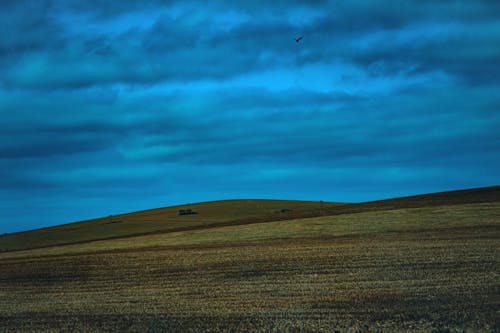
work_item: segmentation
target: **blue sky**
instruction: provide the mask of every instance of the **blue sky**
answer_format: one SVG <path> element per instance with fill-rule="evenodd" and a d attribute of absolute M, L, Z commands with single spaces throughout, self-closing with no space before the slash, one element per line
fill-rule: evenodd
<path fill-rule="evenodd" d="M 233 1 L 150 1 L 4 0 L 0 2 L 0 24 L 8 30 L 0 38 L 0 232 L 12 232 L 138 210 L 192 202 L 236 198 L 273 198 L 355 202 L 398 196 L 500 184 L 500 2 L 496 1 Z M 294 38 L 304 36 L 298 44 Z"/>

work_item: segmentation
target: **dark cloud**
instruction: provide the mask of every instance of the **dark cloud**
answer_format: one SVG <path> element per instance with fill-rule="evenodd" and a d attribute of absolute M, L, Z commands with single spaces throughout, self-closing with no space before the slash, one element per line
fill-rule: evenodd
<path fill-rule="evenodd" d="M 499 179 L 500 150 L 498 81 L 500 52 L 499 5 L 498 1 L 346 1 L 277 1 L 213 2 L 203 5 L 195 1 L 70 1 L 0 1 L 0 23 L 9 30 L 0 36 L 0 116 L 3 125 L 0 135 L 0 229 L 15 230 L 185 202 L 244 197 L 265 197 L 347 201 L 354 201 L 467 187 L 495 185 Z M 293 40 L 299 34 L 305 36 L 299 44 Z"/>
<path fill-rule="evenodd" d="M 443 71 L 471 83 L 495 80 L 499 57 L 498 24 L 495 13 L 500 13 L 500 6 L 491 2 L 433 2 L 381 3 L 373 1 L 338 3 L 319 3 L 258 5 L 245 3 L 232 6 L 214 2 L 203 15 L 194 3 L 150 2 L 140 5 L 136 2 L 108 3 L 98 6 L 73 1 L 68 4 L 47 2 L 18 4 L 5 13 L 1 21 L 12 28 L 13 32 L 2 39 L 4 82 L 8 87 L 46 88 L 79 88 L 102 84 L 124 83 L 135 84 L 151 84 L 170 80 L 191 81 L 206 78 L 219 80 L 271 67 L 296 65 L 340 59 L 360 66 L 373 74 L 388 75 L 393 72 L 408 71 Z M 306 35 L 300 50 L 292 41 L 297 33 Z M 123 19 L 135 11 L 142 14 L 127 20 Z M 216 19 L 227 13 L 233 13 L 223 21 Z M 131 23 L 140 20 L 139 26 Z M 86 24 L 95 28 L 85 28 Z"/>

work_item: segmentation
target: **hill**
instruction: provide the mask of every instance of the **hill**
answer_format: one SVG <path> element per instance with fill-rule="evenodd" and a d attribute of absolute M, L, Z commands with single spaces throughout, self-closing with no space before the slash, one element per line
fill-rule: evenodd
<path fill-rule="evenodd" d="M 3 331 L 46 331 L 211 332 L 335 332 L 494 332 L 500 330 L 498 278 L 500 274 L 500 199 L 498 187 L 426 195 L 333 207 L 326 216 L 324 207 L 318 212 L 304 210 L 303 214 L 315 214 L 320 216 L 269 221 L 270 216 L 251 216 L 239 221 L 228 218 L 226 224 L 214 223 L 182 230 L 171 230 L 72 244 L 0 253 L 0 320 Z M 282 216 L 273 210 L 283 204 L 274 201 L 271 215 Z M 237 202 L 218 202 L 217 205 L 233 205 Z"/>
<path fill-rule="evenodd" d="M 407 208 L 416 208 L 466 204 L 495 202 L 500 200 L 500 186 L 490 186 L 492 187 L 475 188 L 471 189 L 450 191 L 410 196 L 360 203 L 355 205 L 340 207 L 335 207 L 327 212 L 327 214 L 336 214 L 351 213 L 369 211 L 385 210 Z"/>
<path fill-rule="evenodd" d="M 30 231 L 16 233 L 0 236 L 0 251 L 16 250 L 85 242 L 99 240 L 150 234 L 154 233 L 196 229 L 232 224 L 240 224 L 271 221 L 321 215 L 326 211 L 345 204 L 321 202 L 283 200 L 224 200 L 218 201 L 188 204 L 148 210 L 111 216 Z M 179 210 L 190 210 L 197 214 L 179 215 Z"/>
<path fill-rule="evenodd" d="M 500 186 L 427 194 L 396 198 L 355 204 L 284 200 L 225 200 L 174 206 L 111 216 L 52 227 L 0 236 L 0 251 L 8 251 L 87 242 L 92 241 L 161 233 L 202 229 L 232 225 L 237 225 L 266 222 L 330 215 L 336 215 L 408 208 L 413 208 L 465 204 L 470 203 L 483 203 L 499 201 L 500 196 Z M 179 215 L 179 211 L 190 209 L 198 214 L 186 215 Z"/>

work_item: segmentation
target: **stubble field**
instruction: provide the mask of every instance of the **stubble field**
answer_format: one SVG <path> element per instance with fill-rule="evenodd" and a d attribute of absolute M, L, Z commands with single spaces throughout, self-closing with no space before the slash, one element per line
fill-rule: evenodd
<path fill-rule="evenodd" d="M 127 246 L 119 239 L 0 254 L 0 331 L 98 332 L 103 331 L 156 332 L 336 332 L 496 332 L 500 330 L 500 202 L 382 211 L 225 227 L 131 238 Z"/>

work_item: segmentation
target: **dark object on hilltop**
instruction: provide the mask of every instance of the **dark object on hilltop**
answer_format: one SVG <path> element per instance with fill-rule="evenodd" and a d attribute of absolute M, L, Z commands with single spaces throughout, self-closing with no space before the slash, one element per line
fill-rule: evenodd
<path fill-rule="evenodd" d="M 194 211 L 191 209 L 181 209 L 178 211 L 178 215 L 185 215 L 198 214 L 198 212 Z"/>
<path fill-rule="evenodd" d="M 281 213 L 283 213 L 291 211 L 291 209 L 283 208 L 285 209 L 281 209 Z"/>
<path fill-rule="evenodd" d="M 303 40 L 303 36 L 299 36 L 301 37 L 295 38 L 295 40 L 298 44 L 302 38 Z"/>

